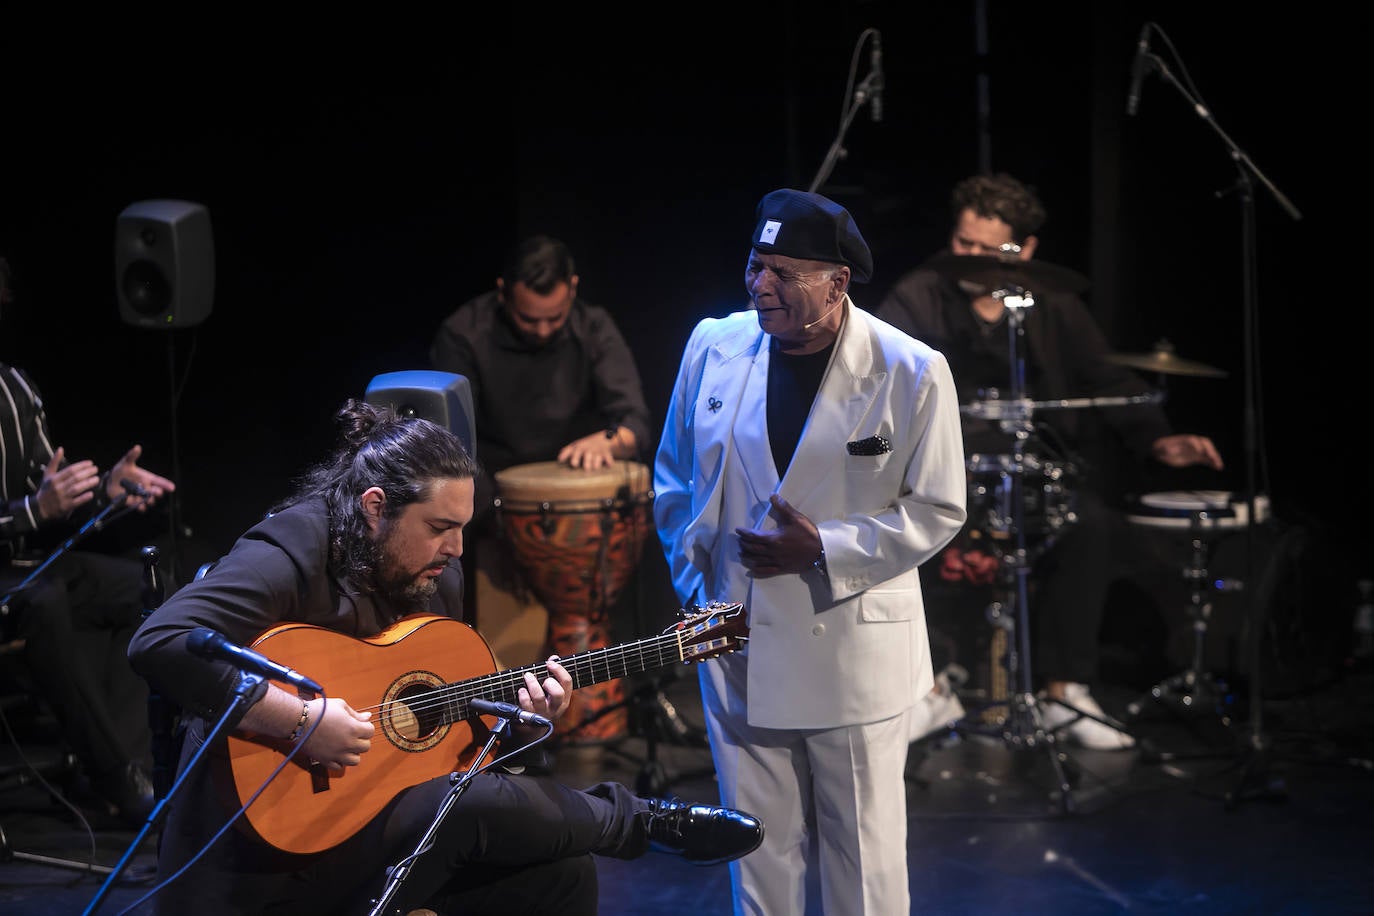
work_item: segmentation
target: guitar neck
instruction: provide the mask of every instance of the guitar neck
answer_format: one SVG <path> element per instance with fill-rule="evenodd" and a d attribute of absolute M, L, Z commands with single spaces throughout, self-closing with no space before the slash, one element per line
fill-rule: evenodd
<path fill-rule="evenodd" d="M 680 633 L 675 631 L 631 643 L 579 653 L 559 660 L 572 678 L 572 687 L 576 689 L 685 661 Z M 518 703 L 518 690 L 524 685 L 524 675 L 530 672 L 541 678 L 547 672 L 546 663 L 540 662 L 450 684 L 444 690 L 451 718 L 456 721 L 470 716 L 468 705 L 472 699 L 485 699 L 499 702 Z"/>

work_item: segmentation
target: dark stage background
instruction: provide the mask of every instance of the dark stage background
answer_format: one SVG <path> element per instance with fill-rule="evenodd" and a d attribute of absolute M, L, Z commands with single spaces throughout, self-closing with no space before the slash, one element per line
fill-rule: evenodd
<path fill-rule="evenodd" d="M 1304 215 L 1293 221 L 1263 186 L 1256 185 L 1257 311 L 1255 478 L 1280 517 L 1310 528 L 1328 554 L 1333 613 L 1348 622 L 1358 576 L 1374 574 L 1368 555 L 1371 499 L 1356 448 L 1366 386 L 1356 375 L 1371 327 L 1362 295 L 1333 309 L 1334 237 L 1313 211 L 1336 183 L 1332 152 L 1341 138 L 1313 97 L 1340 82 L 1319 61 L 1336 59 L 1339 27 L 1299 11 L 1266 17 L 1241 4 L 862 3 L 693 5 L 660 9 L 652 20 L 577 18 L 513 6 L 450 27 L 400 13 L 384 22 L 313 24 L 233 21 L 88 23 L 8 21 L 0 35 L 5 190 L 0 200 L 0 251 L 13 262 L 18 300 L 0 319 L 0 358 L 28 368 L 44 392 L 57 441 L 108 466 L 134 440 L 146 445 L 145 465 L 178 477 L 180 515 L 190 530 L 183 569 L 225 550 L 330 442 L 332 410 L 382 372 L 423 367 L 433 329 L 458 302 L 491 286 L 504 248 L 536 230 L 565 237 L 578 258 L 584 296 L 613 310 L 636 353 L 650 404 L 661 420 L 683 342 L 697 319 L 738 308 L 754 203 L 776 186 L 808 187 L 837 133 L 855 44 L 865 27 L 881 29 L 887 84 L 881 123 L 860 112 L 823 191 L 852 207 L 877 257 L 874 282 L 853 291 L 858 304 L 873 307 L 891 281 L 946 241 L 949 186 L 979 169 L 1007 170 L 1038 186 L 1051 212 L 1038 256 L 1092 275 L 1091 305 L 1120 351 L 1141 353 L 1166 336 L 1183 357 L 1226 369 L 1229 379 L 1169 378 L 1169 410 L 1180 429 L 1213 435 L 1229 460 L 1225 475 L 1160 480 L 1158 488 L 1247 489 L 1242 207 L 1232 188 L 1239 172 L 1222 137 L 1158 76 L 1147 78 L 1136 118 L 1124 114 L 1132 52 L 1143 21 L 1158 21 L 1219 126 Z M 208 206 L 215 231 L 216 295 L 211 316 L 195 329 L 156 332 L 123 324 L 117 310 L 112 249 L 116 215 L 132 201 L 185 198 Z M 651 577 L 663 561 L 652 544 L 644 560 Z M 665 580 L 651 594 L 672 610 Z M 865 46 L 855 78 L 869 71 Z"/>

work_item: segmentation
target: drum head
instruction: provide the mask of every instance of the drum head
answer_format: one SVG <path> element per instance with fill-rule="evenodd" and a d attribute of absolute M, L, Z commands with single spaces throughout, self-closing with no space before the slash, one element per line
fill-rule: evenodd
<path fill-rule="evenodd" d="M 1249 517 L 1249 504 L 1230 491 L 1214 490 L 1185 490 L 1141 494 L 1136 507 L 1126 516 L 1131 523 L 1147 527 L 1185 530 L 1198 529 L 1230 529 L 1246 527 Z M 1255 500 L 1256 517 L 1262 522 L 1269 518 L 1268 496 L 1258 495 Z"/>
<path fill-rule="evenodd" d="M 497 494 L 503 505 L 513 509 L 542 506 L 545 502 L 569 511 L 598 508 L 607 500 L 631 500 L 644 498 L 649 491 L 649 473 L 646 465 L 631 461 L 619 461 L 608 467 L 595 470 L 575 469 L 555 460 L 514 466 L 494 474 Z"/>
<path fill-rule="evenodd" d="M 1180 515 L 1185 517 L 1193 512 L 1223 510 L 1230 511 L 1232 493 L 1230 491 L 1212 490 L 1189 490 L 1187 491 L 1171 491 L 1143 494 L 1139 501 L 1142 506 L 1159 511 L 1163 515 Z"/>

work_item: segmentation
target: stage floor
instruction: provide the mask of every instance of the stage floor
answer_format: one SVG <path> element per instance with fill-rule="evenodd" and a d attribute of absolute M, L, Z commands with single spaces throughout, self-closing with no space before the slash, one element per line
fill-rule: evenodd
<path fill-rule="evenodd" d="M 972 711 L 964 727 L 913 746 L 908 768 L 909 850 L 913 911 L 947 914 L 1026 913 L 1364 913 L 1374 911 L 1374 871 L 1367 870 L 1374 843 L 1374 673 L 1349 671 L 1336 682 L 1265 700 L 1259 720 L 1263 754 L 1252 754 L 1254 732 L 1243 697 L 1225 708 L 1236 717 L 1229 726 L 1211 711 L 1188 712 L 1148 701 L 1134 718 L 1128 707 L 1143 694 L 1122 685 L 1105 689 L 1099 698 L 1110 714 L 1127 719 L 1140 745 L 1132 751 L 1096 752 L 1061 746 L 1057 757 L 1043 746 L 983 733 L 983 717 Z M 53 759 L 55 747 L 31 740 L 17 748 L 6 741 L 3 759 L 11 775 L 0 790 L 0 819 L 7 845 L 0 871 L 0 912 L 16 916 L 84 913 L 100 891 L 107 874 L 82 872 L 40 858 L 113 866 L 126 854 L 136 834 L 88 811 L 93 836 L 36 784 L 14 775 L 19 750 L 36 762 Z M 609 778 L 693 800 L 715 800 L 709 752 L 697 742 L 701 711 L 691 670 L 672 679 L 642 684 L 644 721 L 656 725 L 653 758 L 647 753 L 646 727 L 604 748 L 560 751 L 559 775 L 578 786 Z M 730 913 L 728 868 L 691 866 L 656 852 L 636 861 L 598 859 L 603 916 L 716 916 Z M 151 904 L 127 909 L 150 890 L 151 838 L 128 859 L 130 879 L 111 887 L 96 913 L 152 913 Z M 1056 759 L 1070 789 L 1062 793 Z"/>

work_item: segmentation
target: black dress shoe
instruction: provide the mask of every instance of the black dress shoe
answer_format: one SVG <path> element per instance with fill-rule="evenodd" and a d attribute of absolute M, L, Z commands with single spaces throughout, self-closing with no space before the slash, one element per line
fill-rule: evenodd
<path fill-rule="evenodd" d="M 696 865 L 710 865 L 734 860 L 753 851 L 761 844 L 764 833 L 764 825 L 752 815 L 729 808 L 690 804 L 673 799 L 653 800 L 648 823 L 649 838 L 654 849 L 679 855 Z"/>
<path fill-rule="evenodd" d="M 155 796 L 151 779 L 142 766 L 136 763 L 129 763 L 114 770 L 103 773 L 93 780 L 93 787 L 100 797 L 112 807 L 121 821 L 132 826 L 142 826 L 155 806 Z"/>

